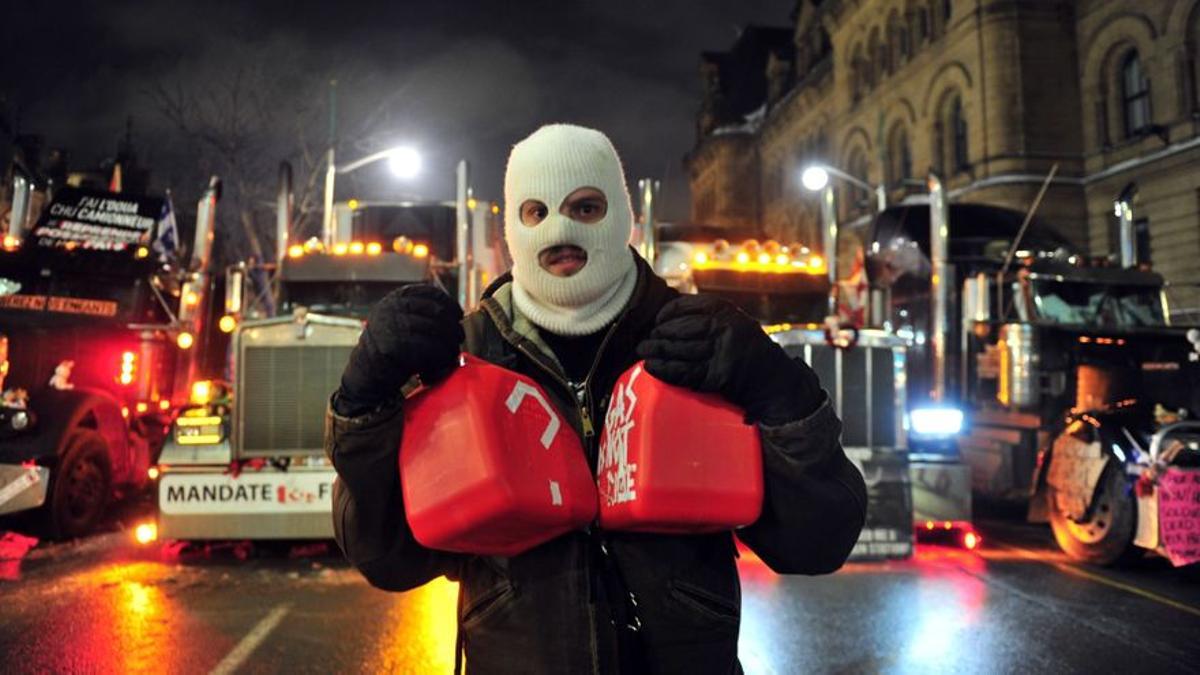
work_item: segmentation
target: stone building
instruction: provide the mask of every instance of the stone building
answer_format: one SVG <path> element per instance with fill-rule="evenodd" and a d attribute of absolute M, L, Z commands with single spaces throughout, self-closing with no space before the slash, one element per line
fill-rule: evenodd
<path fill-rule="evenodd" d="M 784 241 L 817 241 L 817 200 L 800 185 L 799 174 L 807 163 L 824 162 L 887 189 L 890 201 L 922 202 L 926 172 L 941 174 L 954 202 L 989 204 L 1026 212 L 1053 164 L 1059 168 L 1037 215 L 1083 249 L 1099 255 L 1115 250 L 1114 199 L 1123 194 L 1133 202 L 1140 256 L 1177 283 L 1200 282 L 1200 140 L 1200 0 L 798 0 L 786 41 L 779 39 L 781 29 L 747 28 L 729 51 L 702 55 L 701 75 L 705 84 L 696 145 L 685 160 L 691 181 L 693 221 L 743 228 L 751 226 Z M 840 183 L 837 196 L 842 223 L 868 225 L 874 202 L 865 191 Z"/>

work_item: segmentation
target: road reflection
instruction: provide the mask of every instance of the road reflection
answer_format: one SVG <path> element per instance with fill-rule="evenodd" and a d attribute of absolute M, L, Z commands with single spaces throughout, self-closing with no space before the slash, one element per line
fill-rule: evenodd
<path fill-rule="evenodd" d="M 173 582 L 170 568 L 154 562 L 138 561 L 109 563 L 73 576 L 53 596 L 54 611 L 47 611 L 46 619 L 17 654 L 5 655 L 9 664 L 36 663 L 47 672 L 89 672 L 114 673 L 137 672 L 179 672 L 182 655 L 196 652 L 199 646 L 218 656 L 235 641 L 209 629 L 191 617 L 187 609 L 178 605 L 164 588 Z M 205 663 L 213 659 L 201 656 Z"/>
<path fill-rule="evenodd" d="M 418 673 L 429 672 L 452 672 L 454 663 L 455 652 L 458 585 L 442 577 L 414 590 L 394 596 L 383 623 L 385 628 L 377 641 L 378 649 L 365 663 L 364 672 Z"/>
<path fill-rule="evenodd" d="M 988 587 L 982 578 L 988 562 L 975 554 L 957 549 L 921 546 L 912 560 L 848 564 L 835 575 L 820 577 L 777 577 L 761 566 L 743 560 L 742 571 L 744 608 L 739 653 L 747 673 L 803 672 L 830 669 L 852 671 L 931 672 L 950 664 L 970 670 L 986 667 L 996 648 L 993 634 L 979 629 L 987 618 Z"/>

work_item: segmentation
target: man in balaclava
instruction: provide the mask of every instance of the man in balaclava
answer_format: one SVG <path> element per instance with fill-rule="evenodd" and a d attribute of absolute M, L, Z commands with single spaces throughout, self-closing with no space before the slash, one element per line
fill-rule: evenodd
<path fill-rule="evenodd" d="M 472 673 L 728 673 L 741 671 L 737 659 L 740 594 L 732 534 L 656 535 L 604 531 L 595 526 L 562 536 L 515 557 L 470 556 L 427 549 L 415 541 L 405 521 L 396 466 L 403 426 L 401 386 L 417 378 L 430 385 L 455 367 L 460 349 L 536 380 L 580 438 L 589 463 L 595 469 L 599 431 L 616 378 L 641 358 L 648 373 L 669 383 L 718 394 L 740 407 L 760 429 L 764 458 L 764 501 L 761 519 L 736 533 L 775 572 L 817 574 L 835 571 L 849 554 L 865 518 L 865 486 L 839 445 L 840 424 L 811 369 L 786 355 L 749 316 L 724 301 L 704 296 L 681 296 L 669 287 L 627 246 L 634 218 L 619 157 L 606 135 L 591 129 L 560 124 L 543 127 L 512 148 L 505 177 L 505 227 L 514 269 L 489 286 L 476 311 L 466 316 L 448 295 L 428 285 L 409 286 L 394 292 L 375 306 L 331 403 L 325 445 L 339 475 L 334 491 L 335 536 L 347 557 L 376 587 L 402 592 L 442 575 L 460 581 L 458 652 Z"/>

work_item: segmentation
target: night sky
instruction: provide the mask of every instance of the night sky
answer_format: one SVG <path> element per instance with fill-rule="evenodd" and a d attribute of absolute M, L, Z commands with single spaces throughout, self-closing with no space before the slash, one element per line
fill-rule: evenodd
<path fill-rule="evenodd" d="M 687 217 L 687 184 L 680 160 L 693 144 L 696 111 L 700 101 L 699 52 L 729 48 L 740 25 L 787 25 L 795 0 L 682 0 L 583 2 L 286 2 L 157 1 L 68 3 L 51 1 L 5 0 L 0 25 L 6 55 L 0 61 L 0 116 L 23 132 L 45 135 L 47 146 L 68 148 L 73 168 L 92 165 L 113 154 L 130 115 L 139 160 L 153 170 L 153 186 L 190 195 L 207 172 L 243 176 L 246 195 L 271 194 L 278 160 L 288 158 L 302 175 L 306 151 L 317 158 L 328 135 L 328 80 L 337 78 L 339 158 L 343 162 L 402 142 L 419 147 L 426 161 L 422 177 L 400 185 L 380 163 L 339 182 L 338 198 L 451 198 L 454 166 L 460 157 L 471 160 L 478 196 L 499 199 L 507 148 L 542 123 L 567 120 L 607 131 L 622 154 L 630 182 L 648 174 L 663 181 L 666 219 Z M 164 112 L 164 92 L 188 118 L 185 129 Z"/>

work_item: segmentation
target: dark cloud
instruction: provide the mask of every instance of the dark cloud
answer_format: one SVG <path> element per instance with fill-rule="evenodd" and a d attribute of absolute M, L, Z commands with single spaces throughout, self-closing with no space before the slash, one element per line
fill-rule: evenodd
<path fill-rule="evenodd" d="M 445 198 L 451 194 L 453 165 L 461 156 L 471 160 L 480 194 L 498 197 L 505 157 L 511 144 L 546 121 L 575 121 L 608 131 L 624 157 L 630 179 L 650 175 L 664 181 L 667 216 L 686 216 L 687 196 L 680 160 L 691 145 L 700 84 L 696 69 L 700 50 L 728 48 L 741 24 L 785 24 L 796 0 L 683 0 L 584 2 L 397 1 L 360 3 L 121 0 L 70 2 L 10 0 L 0 12 L 0 36 L 7 48 L 0 70 L 0 114 L 19 117 L 20 130 L 43 134 L 50 145 L 69 147 L 78 163 L 93 163 L 111 154 L 128 115 L 133 117 L 140 152 L 153 167 L 160 188 L 211 167 L 182 166 L 197 149 L 177 138 L 146 92 L 157 85 L 209 92 L 236 75 L 256 84 L 277 125 L 306 125 L 303 131 L 273 129 L 274 143 L 263 141 L 264 153 L 300 133 L 318 143 L 325 133 L 328 81 L 337 78 L 340 146 L 344 158 L 407 141 L 423 149 L 429 170 L 413 185 L 397 187 L 383 171 L 366 170 L 341 186 L 372 198 L 402 193 Z M 262 181 L 272 183 L 277 157 L 262 157 Z"/>

